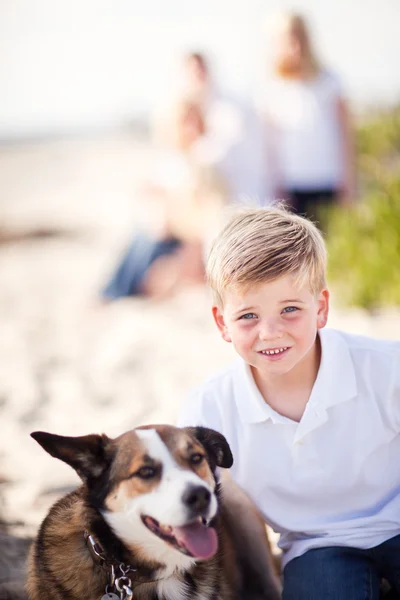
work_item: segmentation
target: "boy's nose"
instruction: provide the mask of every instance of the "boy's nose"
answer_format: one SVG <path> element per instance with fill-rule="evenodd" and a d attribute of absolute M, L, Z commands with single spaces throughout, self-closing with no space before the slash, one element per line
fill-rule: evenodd
<path fill-rule="evenodd" d="M 260 331 L 259 335 L 261 339 L 266 340 L 275 340 L 282 337 L 283 333 L 282 326 L 274 321 L 266 321 L 261 323 Z"/>

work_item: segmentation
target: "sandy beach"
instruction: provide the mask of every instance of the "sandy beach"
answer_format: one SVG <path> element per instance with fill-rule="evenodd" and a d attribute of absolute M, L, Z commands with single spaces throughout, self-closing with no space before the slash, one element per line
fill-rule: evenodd
<path fill-rule="evenodd" d="M 46 454 L 28 435 L 39 429 L 70 436 L 102 431 L 113 436 L 137 425 L 159 422 L 173 422 L 189 390 L 234 358 L 232 347 L 220 340 L 211 319 L 208 294 L 203 288 L 192 288 L 171 299 L 158 302 L 138 299 L 126 300 L 104 307 L 97 305 L 97 294 L 133 229 L 150 222 L 152 208 L 144 203 L 137 191 L 139 181 L 151 167 L 151 150 L 147 142 L 125 135 L 88 139 L 43 142 L 0 147 L 0 228 L 17 237 L 0 244 L 0 425 L 0 475 L 5 481 L 1 487 L 3 504 L 1 510 L 3 517 L 14 524 L 12 528 L 17 534 L 33 534 L 51 503 L 66 489 L 78 483 L 78 478 L 70 468 Z M 400 337 L 400 312 L 395 309 L 372 315 L 358 309 L 342 309 L 334 299 L 329 325 L 358 333 L 393 339 Z M 41 227 L 51 235 L 18 240 L 17 233 Z"/>

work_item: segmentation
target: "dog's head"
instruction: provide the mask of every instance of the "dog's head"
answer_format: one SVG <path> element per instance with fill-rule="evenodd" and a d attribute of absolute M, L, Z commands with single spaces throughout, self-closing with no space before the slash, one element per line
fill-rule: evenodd
<path fill-rule="evenodd" d="M 151 425 L 132 430 L 114 439 L 101 435 L 92 435 L 81 437 L 65 437 L 42 432 L 31 433 L 32 437 L 51 455 L 62 460 L 74 468 L 87 486 L 91 503 L 99 509 L 118 537 L 146 557 L 171 566 L 171 561 L 183 567 L 195 560 L 205 560 L 214 555 L 218 545 L 216 530 L 208 524 L 217 514 L 218 504 L 215 471 L 217 467 L 229 468 L 233 462 L 231 451 L 224 436 L 210 429 L 201 427 L 189 428 L 180 428 L 164 425 Z"/>

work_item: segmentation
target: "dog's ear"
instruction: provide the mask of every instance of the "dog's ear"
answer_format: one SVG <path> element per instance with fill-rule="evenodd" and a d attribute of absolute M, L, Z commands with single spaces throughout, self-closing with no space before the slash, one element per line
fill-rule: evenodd
<path fill-rule="evenodd" d="M 233 456 L 229 445 L 225 437 L 220 433 L 214 430 L 204 427 L 199 426 L 197 427 L 187 427 L 186 430 L 201 443 L 209 455 L 210 461 L 213 467 L 217 466 L 225 468 L 230 468 L 233 463 Z"/>
<path fill-rule="evenodd" d="M 98 435 L 94 434 L 78 437 L 67 437 L 39 431 L 31 433 L 31 437 L 37 441 L 50 455 L 61 460 L 71 466 L 78 474 L 84 482 L 97 478 L 104 472 L 111 462 L 109 451 L 107 452 L 111 440 L 105 435 Z"/>

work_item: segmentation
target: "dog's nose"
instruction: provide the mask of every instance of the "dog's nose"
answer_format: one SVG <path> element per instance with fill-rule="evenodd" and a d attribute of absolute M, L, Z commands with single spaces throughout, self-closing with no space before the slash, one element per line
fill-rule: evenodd
<path fill-rule="evenodd" d="M 209 503 L 210 505 L 211 494 L 209 490 L 203 486 L 192 486 L 187 489 L 183 495 L 183 501 L 192 511 L 196 513 L 200 513 L 209 507 Z"/>

